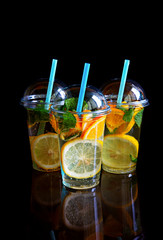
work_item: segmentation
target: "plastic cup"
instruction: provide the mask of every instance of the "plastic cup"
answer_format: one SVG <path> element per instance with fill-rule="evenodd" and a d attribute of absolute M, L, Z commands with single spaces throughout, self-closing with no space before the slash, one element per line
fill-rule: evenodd
<path fill-rule="evenodd" d="M 41 79 L 27 88 L 24 94 L 24 96 L 21 100 L 21 104 L 24 106 L 27 111 L 27 122 L 29 137 L 31 153 L 32 163 L 34 169 L 40 171 L 46 172 L 59 170 L 60 168 L 59 154 L 58 147 L 58 136 L 56 131 L 56 127 L 53 123 L 53 118 L 50 114 L 50 108 L 52 104 L 57 103 L 57 101 L 61 101 L 63 96 L 64 96 L 64 92 L 63 88 L 58 81 L 55 81 L 52 94 L 51 101 L 50 103 L 45 103 L 48 84 L 48 79 Z"/>
<path fill-rule="evenodd" d="M 84 189 L 91 188 L 99 184 L 100 179 L 101 165 L 102 150 L 103 140 L 105 121 L 106 116 L 110 108 L 107 103 L 103 95 L 96 89 L 88 86 L 86 89 L 84 105 L 83 105 L 86 109 L 81 112 L 71 111 L 65 111 L 66 107 L 69 103 L 72 106 L 76 98 L 76 104 L 79 94 L 80 86 L 74 86 L 67 89 L 68 101 L 66 104 L 58 106 L 58 109 L 52 107 L 52 114 L 55 118 L 58 131 L 59 138 L 60 164 L 61 165 L 62 181 L 64 185 L 70 188 L 79 189 Z M 76 105 L 74 108 L 76 109 Z"/>
<path fill-rule="evenodd" d="M 101 90 L 105 96 L 110 107 L 111 111 L 106 118 L 105 133 L 103 149 L 102 162 L 102 167 L 105 171 L 118 174 L 122 174 L 131 172 L 135 170 L 138 157 L 139 147 L 140 133 L 143 114 L 144 108 L 149 104 L 148 100 L 145 95 L 144 91 L 140 85 L 134 81 L 130 80 L 127 80 L 123 96 L 122 103 L 117 103 L 117 99 L 120 82 L 120 79 L 114 79 L 102 87 Z"/>

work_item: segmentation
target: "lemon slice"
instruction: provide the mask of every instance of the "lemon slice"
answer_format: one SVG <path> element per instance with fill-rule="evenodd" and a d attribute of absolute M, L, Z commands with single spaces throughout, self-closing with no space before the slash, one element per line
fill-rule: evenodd
<path fill-rule="evenodd" d="M 79 179 L 89 178 L 92 177 L 98 173 L 101 169 L 101 164 L 102 146 L 100 142 L 97 142 L 93 140 L 84 140 L 80 138 L 77 138 L 64 144 L 61 150 L 61 158 L 63 170 L 68 176 Z"/>
<path fill-rule="evenodd" d="M 102 162 L 104 166 L 116 169 L 124 169 L 130 167 L 135 166 L 135 163 L 131 161 L 131 158 L 135 158 L 135 160 L 138 156 L 138 152 L 139 144 L 137 140 L 133 137 L 128 135 L 108 135 L 104 137 L 103 151 L 102 158 Z"/>
<path fill-rule="evenodd" d="M 57 134 L 53 133 L 46 133 L 48 134 L 43 134 L 36 137 L 35 138 L 32 142 L 31 144 L 31 148 L 32 158 L 35 163 L 41 168 L 43 169 L 50 170 L 58 168 L 60 164 L 59 162 L 58 143 L 58 139 Z"/>

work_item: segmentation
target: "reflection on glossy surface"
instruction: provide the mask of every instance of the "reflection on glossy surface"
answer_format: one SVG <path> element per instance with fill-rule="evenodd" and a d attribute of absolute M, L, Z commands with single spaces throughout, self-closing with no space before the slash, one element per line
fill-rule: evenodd
<path fill-rule="evenodd" d="M 104 235 L 109 237 L 105 239 L 134 239 L 134 237 L 139 235 L 142 231 L 140 219 L 140 215 L 138 195 L 138 187 L 136 173 L 133 173 L 121 175 L 117 175 L 109 173 L 103 171 L 101 181 L 101 193 L 102 201 L 103 215 L 103 219 Z"/>
<path fill-rule="evenodd" d="M 48 239 L 46 235 L 44 237 L 44 233 L 45 234 L 49 231 L 48 235 L 51 234 L 50 230 L 53 229 L 58 229 L 59 227 L 59 216 L 61 200 L 61 177 L 60 172 L 52 172 L 48 173 L 40 172 L 33 170 L 32 179 L 31 200 L 31 235 L 33 240 L 35 235 L 36 239 L 39 235 L 40 239 Z"/>
<path fill-rule="evenodd" d="M 31 194 L 31 210 L 29 222 L 27 228 L 27 235 L 26 239 L 53 240 L 75 240 L 73 239 L 82 240 L 116 240 L 144 239 L 141 235 L 142 231 L 140 217 L 138 194 L 138 187 L 136 173 L 121 175 L 112 174 L 103 171 L 101 177 L 101 186 L 87 190 L 70 190 L 61 185 L 61 176 L 60 172 L 54 172 L 46 173 L 38 172 L 33 170 Z"/>
<path fill-rule="evenodd" d="M 61 235 L 61 239 L 87 239 L 85 240 L 94 239 L 103 239 L 102 222 L 102 209 L 101 204 L 100 191 L 99 187 L 88 190 L 71 192 L 63 188 L 63 193 L 64 197 L 62 207 L 62 218 L 65 230 L 63 231 Z"/>

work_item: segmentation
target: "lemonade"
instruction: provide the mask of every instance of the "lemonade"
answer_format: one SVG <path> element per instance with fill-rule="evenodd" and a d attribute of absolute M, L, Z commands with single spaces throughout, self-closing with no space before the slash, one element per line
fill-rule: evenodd
<path fill-rule="evenodd" d="M 130 80 L 126 82 L 126 84 L 122 103 L 117 103 L 118 92 L 120 81 L 118 80 L 113 80 L 104 86 L 102 91 L 106 98 L 111 109 L 111 111 L 106 117 L 105 132 L 102 157 L 102 167 L 105 171 L 113 173 L 122 174 L 134 171 L 135 170 L 138 157 L 139 146 L 140 134 L 142 120 L 144 109 L 144 107 L 148 105 L 148 99 L 146 99 L 143 89 L 135 82 Z"/>
<path fill-rule="evenodd" d="M 73 140 L 70 140 L 67 142 L 60 139 L 59 144 L 60 153 L 61 159 L 62 180 L 64 185 L 73 188 L 80 189 L 85 188 L 83 189 L 89 188 L 95 186 L 99 183 L 101 168 L 102 147 L 101 143 L 99 143 L 93 140 L 84 140 L 80 138 L 77 138 Z"/>
<path fill-rule="evenodd" d="M 96 117 L 92 117 L 92 113 L 90 111 L 91 117 L 86 121 L 83 120 L 84 111 L 82 115 L 80 115 L 80 119 L 77 120 L 74 128 L 67 129 L 65 133 L 61 126 L 61 121 L 64 121 L 63 118 L 64 113 L 58 112 L 56 119 L 59 131 L 59 144 L 61 164 L 62 180 L 64 185 L 73 188 L 80 189 L 84 188 L 89 188 L 97 185 L 99 182 L 101 167 L 102 148 L 103 142 L 103 137 L 105 122 L 105 116 Z M 82 126 L 84 122 L 87 123 L 88 126 L 83 130 Z M 71 113 L 73 117 L 75 113 Z M 81 125 L 80 129 L 77 125 Z"/>
<path fill-rule="evenodd" d="M 135 127 L 135 132 L 133 127 L 132 132 L 132 136 L 124 134 L 114 134 L 116 135 L 107 134 L 105 135 L 104 139 L 103 152 L 102 159 L 103 169 L 110 172 L 115 173 L 124 173 L 133 171 L 136 167 L 136 164 L 138 156 L 139 143 L 137 139 L 138 138 L 133 137 L 133 135 L 138 137 L 140 133 L 140 129 L 139 129 Z M 106 133 L 107 132 L 107 128 L 105 132 Z"/>
<path fill-rule="evenodd" d="M 58 146 L 58 137 L 54 127 L 51 122 L 51 117 L 48 110 L 44 109 L 45 106 L 42 102 L 42 105 L 34 109 L 30 109 L 30 108 L 27 109 L 28 119 L 27 123 L 28 127 L 29 136 L 31 151 L 31 155 L 33 164 L 33 168 L 40 171 L 54 171 L 60 169 L 59 155 Z"/>
<path fill-rule="evenodd" d="M 32 161 L 33 167 L 35 170 L 47 172 L 51 171 L 55 171 L 60 169 L 59 153 L 58 148 L 58 136 L 56 131 L 56 127 L 53 123 L 53 117 L 50 113 L 50 108 L 52 104 L 57 103 L 57 101 L 61 101 L 64 95 L 64 91 L 62 85 L 64 84 L 59 81 L 55 80 L 55 82 L 52 89 L 52 93 L 51 98 L 49 103 L 46 102 L 47 91 L 48 85 L 48 79 L 41 79 L 35 82 L 27 88 L 22 99 L 21 98 L 21 103 L 25 108 L 27 112 L 27 122 L 30 144 Z"/>
<path fill-rule="evenodd" d="M 59 150 L 61 165 L 62 181 L 64 185 L 71 188 L 80 189 L 85 189 L 93 187 L 97 185 L 100 179 L 103 139 L 105 123 L 106 115 L 109 110 L 109 106 L 105 105 L 102 105 L 102 109 L 93 111 L 89 109 L 90 104 L 91 100 L 89 95 L 89 100 L 84 102 L 82 112 L 78 113 L 75 111 L 77 105 L 78 99 L 77 97 L 73 97 L 69 98 L 64 101 L 64 105 L 59 106 L 58 109 L 52 107 L 53 125 L 57 126 L 57 130 L 59 138 Z M 79 88 L 76 89 L 79 91 Z"/>
<path fill-rule="evenodd" d="M 106 118 L 105 135 L 104 140 L 102 160 L 103 168 L 105 170 L 114 173 L 126 173 L 135 170 L 138 156 L 139 145 L 140 131 L 142 119 L 144 108 L 139 106 L 137 107 L 129 106 L 125 102 L 120 106 L 116 105 L 112 106 L 111 104 L 111 112 Z"/>

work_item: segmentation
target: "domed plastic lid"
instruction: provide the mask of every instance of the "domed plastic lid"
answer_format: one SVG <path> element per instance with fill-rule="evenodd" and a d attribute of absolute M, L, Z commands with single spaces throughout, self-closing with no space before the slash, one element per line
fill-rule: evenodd
<path fill-rule="evenodd" d="M 93 112 L 100 110 L 105 113 L 110 110 L 110 108 L 105 97 L 100 90 L 90 85 L 89 84 L 86 88 L 85 94 L 84 97 L 83 109 L 86 109 L 92 111 L 90 112 L 95 111 Z M 70 99 L 69 104 L 74 105 L 72 112 L 75 112 L 77 106 L 80 89 L 80 85 L 76 84 L 74 85 L 69 86 L 66 88 L 64 88 L 66 98 L 64 99 L 66 100 Z M 88 112 L 83 112 L 83 114 L 88 114 Z M 60 110 L 61 106 L 61 105 L 57 107 L 59 107 Z M 64 103 L 62 100 L 62 104 L 64 105 Z M 72 100 L 73 97 L 73 102 Z M 67 100 L 66 103 L 68 102 Z"/>
<path fill-rule="evenodd" d="M 40 79 L 31 85 L 25 90 L 23 98 L 21 100 L 21 104 L 26 107 L 30 107 L 34 106 L 39 103 L 39 104 L 43 103 L 44 105 L 45 101 L 47 92 L 48 84 L 49 80 L 45 78 L 41 78 L 43 79 Z M 64 83 L 56 79 L 53 85 L 52 93 L 50 103 L 56 103 L 56 102 L 64 100 L 66 98 L 64 89 L 66 86 Z"/>
<path fill-rule="evenodd" d="M 128 105 L 137 106 L 141 104 L 142 107 L 145 107 L 149 105 L 149 102 L 142 87 L 136 82 L 132 80 L 127 80 L 126 83 L 123 96 L 122 103 L 123 101 L 125 102 L 124 104 L 126 104 L 126 101 Z M 117 78 L 108 82 L 100 88 L 105 97 L 109 103 L 110 104 L 115 104 L 117 101 L 120 84 L 120 79 L 117 79 Z M 123 105 L 123 103 L 121 104 Z"/>

